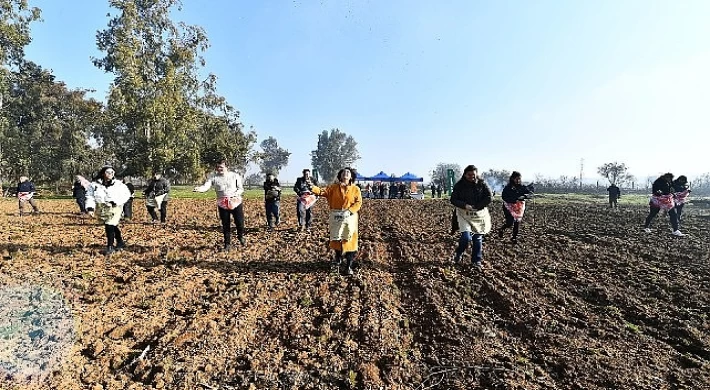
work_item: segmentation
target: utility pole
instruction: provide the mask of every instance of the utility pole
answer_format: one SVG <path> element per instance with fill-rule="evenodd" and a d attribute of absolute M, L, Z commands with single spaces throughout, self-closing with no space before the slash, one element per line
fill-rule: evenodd
<path fill-rule="evenodd" d="M 584 158 L 582 158 L 580 164 L 580 169 L 579 182 L 580 190 L 583 186 L 583 182 L 584 168 Z"/>

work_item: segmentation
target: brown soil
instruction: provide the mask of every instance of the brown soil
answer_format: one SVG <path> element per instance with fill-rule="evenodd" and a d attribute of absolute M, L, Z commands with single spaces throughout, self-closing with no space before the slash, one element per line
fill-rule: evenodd
<path fill-rule="evenodd" d="M 264 230 L 263 203 L 247 200 L 247 245 L 225 254 L 218 251 L 221 239 L 214 203 L 202 200 L 175 200 L 170 203 L 168 226 L 128 223 L 121 226 L 130 248 L 108 258 L 99 254 L 104 244 L 103 227 L 74 214 L 76 205 L 68 201 L 39 201 L 43 215 L 16 217 L 14 202 L 0 200 L 0 286 L 31 285 L 62 292 L 75 318 L 75 341 L 65 363 L 46 368 L 49 375 L 40 385 L 19 384 L 8 375 L 0 380 L 0 388 L 121 389 L 175 388 L 254 389 L 459 389 L 482 388 L 519 389 L 623 389 L 710 388 L 710 247 L 708 218 L 688 210 L 682 239 L 669 236 L 667 217 L 658 216 L 652 235 L 640 231 L 646 209 L 634 208 L 613 212 L 596 205 L 535 205 L 526 215 L 520 243 L 515 247 L 491 233 L 485 241 L 484 272 L 448 263 L 457 240 L 448 233 L 450 206 L 444 201 L 366 201 L 360 216 L 360 269 L 356 277 L 344 277 L 330 270 L 324 202 L 317 204 L 312 234 L 295 232 L 295 211 L 289 199 L 282 202 L 282 224 L 275 233 Z M 491 205 L 495 227 L 501 223 L 500 204 Z M 136 220 L 147 220 L 146 213 L 136 202 Z"/>

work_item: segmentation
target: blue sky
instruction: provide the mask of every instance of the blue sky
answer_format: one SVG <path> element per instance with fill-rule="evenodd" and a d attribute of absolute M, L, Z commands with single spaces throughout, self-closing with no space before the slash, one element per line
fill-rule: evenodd
<path fill-rule="evenodd" d="M 597 179 L 596 167 L 609 161 L 624 161 L 639 180 L 667 171 L 691 176 L 710 171 L 706 150 L 710 136 L 710 1 L 473 1 L 355 0 L 271 1 L 185 0 L 175 19 L 205 27 L 212 46 L 206 54 L 207 70 L 219 76 L 219 91 L 241 112 L 244 123 L 255 128 L 261 140 L 271 135 L 293 153 L 290 164 L 281 174 L 282 182 L 297 176 L 308 165 L 320 131 L 337 127 L 356 138 L 362 158 L 356 165 L 363 174 L 412 172 L 424 177 L 439 162 L 474 164 L 482 170 L 494 169 L 520 170 L 525 178 L 579 174 L 581 158 L 585 159 L 585 178 Z M 71 87 L 95 88 L 97 98 L 104 98 L 112 78 L 91 65 L 90 56 L 100 56 L 95 45 L 95 32 L 107 25 L 108 0 L 30 0 L 30 4 L 42 8 L 44 21 L 32 26 L 33 39 L 26 56 L 48 68 Z"/>

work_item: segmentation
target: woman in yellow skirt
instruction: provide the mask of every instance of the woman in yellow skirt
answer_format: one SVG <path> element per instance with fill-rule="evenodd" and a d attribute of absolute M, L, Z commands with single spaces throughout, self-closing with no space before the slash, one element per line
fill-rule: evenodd
<path fill-rule="evenodd" d="M 330 248 L 335 251 L 333 266 L 342 265 L 343 256 L 346 261 L 343 272 L 348 275 L 353 275 L 352 265 L 358 248 L 358 213 L 362 205 L 362 198 L 360 189 L 354 183 L 355 174 L 349 167 L 339 170 L 337 177 L 339 181 L 322 189 L 316 186 L 312 186 L 312 192 L 327 199 L 330 211 L 329 221 L 330 241 Z"/>

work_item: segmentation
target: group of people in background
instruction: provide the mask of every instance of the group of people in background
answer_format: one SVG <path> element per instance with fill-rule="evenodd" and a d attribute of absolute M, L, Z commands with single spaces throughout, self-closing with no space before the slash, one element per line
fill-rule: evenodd
<path fill-rule="evenodd" d="M 369 183 L 365 185 L 363 194 L 365 198 L 374 199 L 405 199 L 409 197 L 410 193 L 410 189 L 405 182 L 390 182 L 389 184 L 385 182 L 379 182 L 371 184 Z"/>
<path fill-rule="evenodd" d="M 356 173 L 352 168 L 343 168 L 338 173 L 336 183 L 320 188 L 306 168 L 293 186 L 296 196 L 296 211 L 299 231 L 310 231 L 313 221 L 312 208 L 320 196 L 327 200 L 329 211 L 329 246 L 334 252 L 332 264 L 348 275 L 353 275 L 355 255 L 358 249 L 358 214 L 362 206 L 363 195 L 360 186 L 354 184 Z M 119 226 L 121 220 L 132 220 L 132 203 L 135 193 L 135 186 L 126 179 L 122 181 L 115 178 L 115 169 L 105 165 L 91 182 L 78 175 L 72 192 L 81 213 L 98 217 L 105 227 L 107 255 L 126 248 L 126 244 Z M 488 207 L 492 201 L 493 193 L 474 165 L 468 165 L 454 186 L 449 202 L 455 207 L 451 219 L 452 231 L 461 234 L 453 256 L 453 262 L 459 264 L 467 247 L 472 245 L 472 265 L 477 268 L 482 267 L 484 236 L 493 229 Z M 229 170 L 225 160 L 215 165 L 215 170 L 202 185 L 194 188 L 194 192 L 205 192 L 214 187 L 216 195 L 216 204 L 222 227 L 224 252 L 231 249 L 231 220 L 236 224 L 237 238 L 241 245 L 246 245 L 242 196 L 244 191 L 242 178 L 238 173 Z M 685 236 L 680 230 L 684 206 L 691 191 L 686 177 L 666 173 L 653 182 L 649 213 L 644 223 L 644 231 L 649 233 L 652 221 L 663 210 L 669 215 L 673 236 Z M 523 185 L 521 173 L 514 171 L 502 191 L 502 212 L 505 223 L 497 229 L 498 238 L 503 238 L 506 230 L 512 228 L 511 242 L 516 245 L 527 202 L 534 194 L 534 185 Z M 169 182 L 156 169 L 144 190 L 147 211 L 153 223 L 166 223 L 168 202 L 171 189 Z M 266 221 L 269 230 L 279 226 L 282 189 L 274 174 L 268 174 L 263 184 Z M 21 176 L 17 189 L 20 215 L 23 215 L 26 203 L 30 204 L 34 213 L 40 212 L 33 196 L 37 190 L 27 176 Z M 607 188 L 610 207 L 616 208 L 622 192 L 615 184 Z M 402 183 L 394 189 L 402 196 Z M 442 187 L 432 185 L 432 191 L 440 192 Z M 382 191 L 386 183 L 380 183 L 378 191 Z M 372 191 L 368 184 L 367 191 Z"/>

